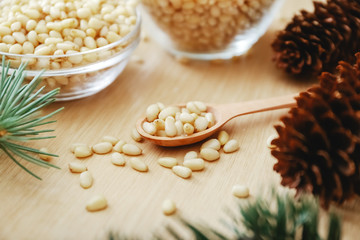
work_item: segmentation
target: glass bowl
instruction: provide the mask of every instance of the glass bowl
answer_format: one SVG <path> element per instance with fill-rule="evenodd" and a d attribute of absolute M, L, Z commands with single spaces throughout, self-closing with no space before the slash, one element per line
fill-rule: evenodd
<path fill-rule="evenodd" d="M 27 62 L 26 78 L 30 80 L 44 69 L 46 70 L 42 75 L 42 85 L 45 85 L 45 92 L 49 91 L 56 88 L 60 88 L 60 92 L 56 97 L 56 101 L 64 101 L 78 99 L 92 95 L 102 90 L 111 84 L 125 68 L 131 54 L 139 44 L 140 40 L 141 18 L 139 9 L 136 10 L 136 24 L 133 30 L 119 40 L 107 45 L 90 50 L 71 54 L 61 55 L 46 55 L 24 54 L 13 54 L 0 51 L 0 56 L 5 56 L 5 60 L 10 60 L 10 66 L 9 75 L 23 62 Z"/>
<path fill-rule="evenodd" d="M 282 4 L 283 0 L 173 0 L 141 0 L 145 28 L 151 37 L 169 52 L 177 57 L 182 57 L 201 60 L 228 59 L 246 53 L 259 38 L 265 33 Z"/>

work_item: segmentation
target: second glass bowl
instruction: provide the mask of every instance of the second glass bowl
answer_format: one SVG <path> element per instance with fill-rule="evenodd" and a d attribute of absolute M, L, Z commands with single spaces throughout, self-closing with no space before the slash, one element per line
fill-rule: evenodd
<path fill-rule="evenodd" d="M 235 56 L 239 56 L 247 52 L 258 39 L 265 33 L 283 2 L 282 0 L 173 0 L 142 0 L 144 24 L 151 37 L 167 50 L 175 56 L 202 60 L 229 59 Z"/>

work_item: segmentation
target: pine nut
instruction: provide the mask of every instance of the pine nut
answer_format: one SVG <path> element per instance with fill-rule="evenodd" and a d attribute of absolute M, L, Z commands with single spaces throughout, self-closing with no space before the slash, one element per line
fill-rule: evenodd
<path fill-rule="evenodd" d="M 221 145 L 222 146 L 226 144 L 229 140 L 229 135 L 226 131 L 222 130 L 223 131 L 220 131 L 217 138 L 219 141 Z"/>
<path fill-rule="evenodd" d="M 192 170 L 190 168 L 182 166 L 174 166 L 173 168 L 172 166 L 172 171 L 177 175 L 182 178 L 187 179 L 185 178 L 190 178 L 192 173 Z"/>
<path fill-rule="evenodd" d="M 85 171 L 80 174 L 80 186 L 84 188 L 85 189 L 90 188 L 92 186 L 93 182 L 93 178 L 90 172 L 89 171 Z"/>
<path fill-rule="evenodd" d="M 155 135 L 157 130 L 157 129 L 154 123 L 146 122 L 145 121 L 142 125 L 143 130 L 147 133 L 151 135 Z"/>
<path fill-rule="evenodd" d="M 136 129 L 137 128 L 133 128 L 131 132 L 131 137 L 132 137 L 134 141 L 139 142 L 141 142 L 143 139 Z"/>
<path fill-rule="evenodd" d="M 39 158 L 46 161 L 50 161 L 52 158 L 51 156 L 43 154 L 39 154 Z M 49 153 L 49 150 L 47 148 L 43 147 L 44 148 L 40 148 L 41 153 L 42 152 Z"/>
<path fill-rule="evenodd" d="M 123 144 L 124 145 L 127 143 L 123 140 L 119 140 L 115 145 L 113 148 L 114 151 L 119 152 L 121 153 L 122 151 Z"/>
<path fill-rule="evenodd" d="M 209 112 L 205 114 L 205 118 L 207 119 L 209 124 L 208 125 L 209 128 L 215 125 L 216 122 L 215 119 L 214 115 L 211 113 Z"/>
<path fill-rule="evenodd" d="M 111 154 L 111 158 L 112 158 L 111 162 L 115 165 L 120 166 L 124 166 L 125 164 L 125 160 L 123 156 L 124 155 L 119 154 L 121 153 L 115 152 Z"/>
<path fill-rule="evenodd" d="M 106 208 L 108 204 L 106 198 L 104 196 L 100 195 L 95 195 L 88 201 L 86 205 L 86 209 L 91 212 L 95 211 L 99 211 L 104 209 Z"/>
<path fill-rule="evenodd" d="M 237 197 L 240 198 L 247 198 L 249 195 L 249 188 L 243 185 L 234 185 L 232 189 L 232 194 Z"/>
<path fill-rule="evenodd" d="M 170 116 L 174 117 L 176 113 L 176 112 L 180 112 L 179 108 L 175 107 L 168 107 L 164 108 L 164 109 L 160 111 L 159 116 L 158 114 L 159 119 L 165 120 L 166 118 Z"/>
<path fill-rule="evenodd" d="M 194 103 L 197 109 L 201 111 L 201 112 L 205 112 L 207 109 L 207 107 L 203 102 L 199 101 L 194 101 Z"/>
<path fill-rule="evenodd" d="M 186 135 L 190 135 L 193 134 L 195 129 L 194 130 L 194 126 L 188 123 L 185 123 L 183 127 L 184 132 Z"/>
<path fill-rule="evenodd" d="M 163 201 L 162 208 L 163 213 L 168 216 L 174 214 L 176 211 L 176 207 L 175 202 L 171 201 L 173 200 L 167 199 Z"/>
<path fill-rule="evenodd" d="M 195 121 L 194 126 L 196 131 L 199 132 L 204 130 L 207 129 L 209 123 L 207 119 L 204 117 L 198 117 Z"/>
<path fill-rule="evenodd" d="M 112 150 L 113 146 L 110 142 L 103 142 L 95 144 L 92 148 L 93 152 L 99 154 L 104 154 L 108 153 Z"/>
<path fill-rule="evenodd" d="M 93 153 L 90 148 L 90 147 L 84 144 L 80 144 L 72 146 L 74 147 L 74 153 L 75 157 L 79 158 L 83 158 L 91 156 Z"/>
<path fill-rule="evenodd" d="M 148 166 L 142 161 L 138 158 L 134 157 L 133 157 L 131 158 L 130 159 L 130 166 L 134 169 L 141 172 L 147 172 L 148 170 Z"/>
<path fill-rule="evenodd" d="M 199 158 L 198 157 L 198 153 L 194 151 L 190 151 L 186 153 L 184 157 L 184 160 L 191 159 Z"/>
<path fill-rule="evenodd" d="M 184 123 L 193 123 L 195 120 L 193 116 L 189 113 L 185 112 L 182 112 L 180 115 L 180 120 Z"/>
<path fill-rule="evenodd" d="M 186 108 L 192 113 L 198 114 L 198 116 L 201 112 L 197 107 L 194 102 L 189 102 L 186 104 Z"/>
<path fill-rule="evenodd" d="M 210 148 L 204 148 L 200 150 L 200 155 L 204 160 L 211 161 L 215 161 L 215 160 L 219 159 L 220 155 L 218 151 L 214 149 Z"/>
<path fill-rule="evenodd" d="M 137 146 L 133 144 L 124 144 L 122 147 L 122 149 L 123 153 L 127 155 L 134 156 L 140 155 L 142 154 L 142 150 Z"/>
<path fill-rule="evenodd" d="M 183 124 L 180 120 L 176 120 L 178 121 L 175 121 L 175 126 L 177 131 L 177 135 L 183 135 L 184 131 L 183 130 Z"/>
<path fill-rule="evenodd" d="M 162 166 L 168 168 L 172 168 L 172 167 L 177 165 L 178 164 L 176 158 L 170 157 L 163 157 L 158 159 L 158 163 Z"/>
<path fill-rule="evenodd" d="M 159 104 L 153 104 L 149 106 L 148 107 L 146 110 L 146 117 L 148 122 L 152 122 L 153 121 L 157 118 L 159 113 L 160 113 L 160 109 L 158 105 Z"/>
<path fill-rule="evenodd" d="M 166 118 L 165 123 L 165 131 L 167 136 L 172 137 L 176 136 L 177 132 L 177 130 L 175 124 L 175 119 L 172 117 L 170 116 Z"/>
<path fill-rule="evenodd" d="M 211 139 L 202 144 L 201 149 L 204 148 L 211 148 L 216 150 L 219 151 L 221 147 L 220 142 L 216 139 Z"/>
<path fill-rule="evenodd" d="M 114 147 L 119 141 L 119 139 L 115 138 L 117 137 L 109 136 L 104 136 L 101 140 L 101 142 L 108 142 L 112 144 Z"/>
<path fill-rule="evenodd" d="M 87 170 L 87 167 L 83 164 L 76 162 L 72 162 L 67 166 L 69 166 L 69 170 L 73 173 L 79 173 L 83 172 Z"/>
<path fill-rule="evenodd" d="M 161 112 L 163 109 L 165 109 L 165 105 L 163 103 L 159 102 L 155 103 L 157 104 Z"/>
<path fill-rule="evenodd" d="M 237 151 L 239 148 L 239 144 L 237 140 L 233 139 L 231 140 L 229 140 L 223 147 L 223 151 L 226 153 L 231 153 Z"/>
<path fill-rule="evenodd" d="M 165 130 L 165 121 L 161 119 L 158 119 L 154 120 L 154 125 L 155 125 L 157 130 Z"/>
<path fill-rule="evenodd" d="M 205 165 L 204 160 L 200 158 L 196 158 L 192 159 L 188 159 L 184 160 L 183 164 L 184 166 L 189 168 L 193 171 L 199 171 L 204 169 Z"/>

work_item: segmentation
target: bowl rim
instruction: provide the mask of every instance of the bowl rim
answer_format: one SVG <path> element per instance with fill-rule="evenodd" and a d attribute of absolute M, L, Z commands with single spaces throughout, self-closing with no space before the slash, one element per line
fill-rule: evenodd
<path fill-rule="evenodd" d="M 0 55 L 7 56 L 5 57 L 27 58 L 48 58 L 52 59 L 63 58 L 88 54 L 106 50 L 111 49 L 123 43 L 125 43 L 132 38 L 136 37 L 136 36 L 140 30 L 142 19 L 141 12 L 138 5 L 135 9 L 136 13 L 136 23 L 134 29 L 119 40 L 101 47 L 82 52 L 78 52 L 69 54 L 57 55 L 46 55 L 24 54 L 16 54 L 5 52 L 0 51 Z M 124 51 L 132 44 L 128 44 L 125 48 L 116 53 L 119 53 Z"/>

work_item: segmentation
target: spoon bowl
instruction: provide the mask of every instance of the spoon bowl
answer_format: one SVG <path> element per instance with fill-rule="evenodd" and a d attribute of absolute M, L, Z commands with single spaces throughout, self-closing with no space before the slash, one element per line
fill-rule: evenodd
<path fill-rule="evenodd" d="M 203 140 L 209 137 L 218 131 L 227 122 L 235 117 L 248 114 L 267 111 L 272 110 L 295 107 L 296 103 L 295 97 L 299 94 L 293 94 L 284 96 L 271 98 L 238 103 L 222 104 L 206 104 L 207 108 L 207 112 L 211 112 L 214 116 L 216 123 L 211 127 L 203 131 L 197 132 L 191 135 L 185 136 L 166 137 L 160 136 L 154 136 L 147 133 L 143 130 L 142 126 L 146 119 L 147 118 L 143 118 L 138 120 L 136 126 L 137 130 L 142 137 L 148 140 L 157 145 L 169 147 L 181 146 L 186 145 L 192 144 Z M 182 105 L 177 105 L 180 107 L 185 107 Z"/>

